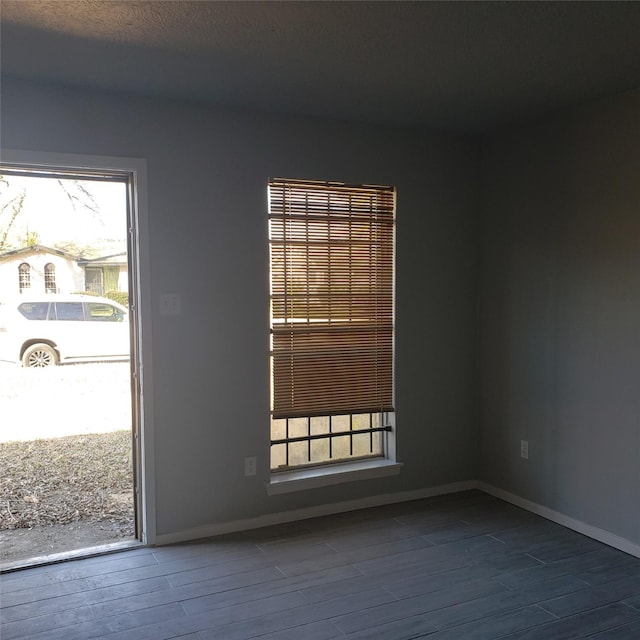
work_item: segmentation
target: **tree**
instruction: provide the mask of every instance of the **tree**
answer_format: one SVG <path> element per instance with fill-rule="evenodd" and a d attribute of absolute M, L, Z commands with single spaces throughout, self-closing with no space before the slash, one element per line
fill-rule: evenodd
<path fill-rule="evenodd" d="M 67 180 L 58 179 L 57 182 L 60 187 L 68 198 L 75 212 L 79 207 L 88 211 L 97 216 L 100 216 L 100 209 L 93 196 L 82 182 L 76 179 L 72 180 L 66 179 Z"/>
<path fill-rule="evenodd" d="M 0 201 L 2 204 L 0 208 L 0 252 L 6 251 L 10 248 L 9 244 L 9 235 L 16 222 L 16 221 L 24 206 L 26 195 L 26 188 L 20 188 L 16 193 L 11 193 L 11 187 L 6 176 L 0 174 Z"/>
<path fill-rule="evenodd" d="M 38 231 L 31 231 L 27 230 L 24 243 L 28 247 L 32 247 L 39 244 L 40 237 Z"/>
<path fill-rule="evenodd" d="M 39 232 L 26 229 L 21 234 L 18 228 L 18 223 L 27 198 L 27 188 L 18 181 L 12 180 L 12 176 L 0 174 L 0 253 L 15 248 L 37 244 L 39 240 Z M 87 211 L 102 223 L 100 208 L 92 194 L 81 180 L 74 179 L 56 179 L 57 184 L 70 203 L 73 211 Z"/>
<path fill-rule="evenodd" d="M 75 241 L 62 241 L 53 243 L 53 248 L 57 249 L 73 256 L 76 258 L 85 258 L 92 253 L 93 247 L 88 244 L 81 244 Z"/>

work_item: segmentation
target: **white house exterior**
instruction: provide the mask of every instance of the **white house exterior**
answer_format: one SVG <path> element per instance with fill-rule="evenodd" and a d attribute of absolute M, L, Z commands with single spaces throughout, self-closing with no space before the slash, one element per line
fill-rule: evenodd
<path fill-rule="evenodd" d="M 0 254 L 0 296 L 30 292 L 35 293 L 72 293 L 90 290 L 100 295 L 110 291 L 128 291 L 127 257 L 125 253 L 90 259 L 81 259 L 60 250 L 40 245 L 35 245 Z"/>

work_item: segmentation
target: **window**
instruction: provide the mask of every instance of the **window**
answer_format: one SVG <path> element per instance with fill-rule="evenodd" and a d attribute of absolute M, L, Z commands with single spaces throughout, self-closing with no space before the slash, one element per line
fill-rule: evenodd
<path fill-rule="evenodd" d="M 391 187 L 274 179 L 269 182 L 269 204 L 271 315 L 271 469 L 276 470 L 384 455 L 385 432 L 391 430 L 390 417 L 393 411 L 393 290 L 395 190 Z"/>
<path fill-rule="evenodd" d="M 47 316 L 49 307 L 49 302 L 30 302 L 20 304 L 18 307 L 19 312 L 26 318 L 30 320 L 47 320 Z"/>
<path fill-rule="evenodd" d="M 85 270 L 85 287 L 87 291 L 91 291 L 98 295 L 102 296 L 104 292 L 103 276 L 103 272 L 102 268 L 88 267 Z"/>
<path fill-rule="evenodd" d="M 57 302 L 55 305 L 57 316 L 57 320 L 62 321 L 83 321 L 84 317 L 83 306 L 82 302 Z M 50 318 L 51 320 L 51 313 Z"/>
<path fill-rule="evenodd" d="M 19 287 L 20 293 L 30 288 L 31 284 L 31 266 L 27 263 L 21 263 L 18 268 L 19 274 Z"/>
<path fill-rule="evenodd" d="M 103 303 L 87 303 L 88 315 L 88 319 L 92 321 L 122 322 L 124 319 L 124 312 L 117 308 L 111 305 Z"/>
<path fill-rule="evenodd" d="M 47 263 L 44 269 L 44 273 L 45 291 L 48 293 L 56 293 L 57 289 L 56 287 L 55 270 L 55 266 L 51 263 Z"/>

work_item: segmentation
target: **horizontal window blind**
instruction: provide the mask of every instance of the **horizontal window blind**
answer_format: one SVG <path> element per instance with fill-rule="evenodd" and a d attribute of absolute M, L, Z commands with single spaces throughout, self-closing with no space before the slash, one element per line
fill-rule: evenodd
<path fill-rule="evenodd" d="M 276 418 L 393 411 L 393 293 L 395 192 L 392 187 L 372 186 L 352 186 L 336 183 L 276 179 L 269 181 L 269 215 L 271 271 L 271 312 L 272 416 Z"/>

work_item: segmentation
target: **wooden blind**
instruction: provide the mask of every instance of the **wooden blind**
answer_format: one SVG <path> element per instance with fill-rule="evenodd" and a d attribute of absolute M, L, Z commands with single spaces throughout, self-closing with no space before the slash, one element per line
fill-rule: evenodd
<path fill-rule="evenodd" d="M 393 295 L 395 190 L 389 187 L 274 179 L 269 182 L 269 211 L 271 266 L 271 312 L 272 416 L 276 418 L 393 411 Z"/>

